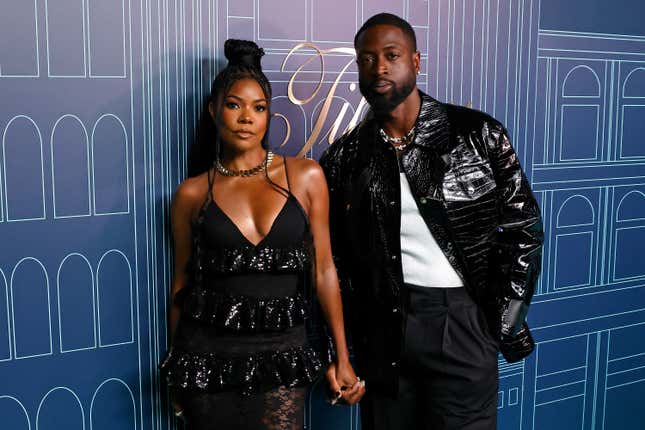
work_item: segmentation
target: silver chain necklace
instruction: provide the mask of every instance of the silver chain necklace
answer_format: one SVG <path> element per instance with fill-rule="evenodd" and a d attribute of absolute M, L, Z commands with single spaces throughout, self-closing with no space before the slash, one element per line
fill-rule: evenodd
<path fill-rule="evenodd" d="M 265 170 L 271 164 L 274 154 L 270 151 L 267 152 L 266 160 L 263 161 L 258 165 L 250 169 L 244 169 L 236 170 L 227 168 L 222 165 L 219 159 L 217 159 L 216 164 L 216 168 L 218 172 L 224 176 L 233 176 L 248 177 L 253 176 Z"/>
<path fill-rule="evenodd" d="M 390 144 L 398 151 L 402 151 L 413 141 L 414 135 L 414 127 L 412 127 L 404 136 L 400 137 L 392 137 L 388 135 L 382 128 L 379 128 L 380 135 L 385 142 Z"/>

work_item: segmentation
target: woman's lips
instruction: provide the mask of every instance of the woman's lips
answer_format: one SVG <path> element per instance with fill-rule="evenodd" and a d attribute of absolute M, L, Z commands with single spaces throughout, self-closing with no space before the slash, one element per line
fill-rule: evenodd
<path fill-rule="evenodd" d="M 253 133 L 249 131 L 236 131 L 235 134 L 236 135 L 240 138 L 245 139 L 247 139 L 255 135 Z"/>

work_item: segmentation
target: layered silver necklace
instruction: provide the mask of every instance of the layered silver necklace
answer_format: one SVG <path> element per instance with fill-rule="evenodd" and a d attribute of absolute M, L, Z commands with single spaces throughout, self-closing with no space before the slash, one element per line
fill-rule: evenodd
<path fill-rule="evenodd" d="M 401 152 L 413 141 L 414 137 L 414 127 L 412 127 L 404 136 L 400 137 L 392 137 L 387 134 L 382 128 L 379 128 L 380 135 L 385 142 L 391 144 L 397 151 Z"/>

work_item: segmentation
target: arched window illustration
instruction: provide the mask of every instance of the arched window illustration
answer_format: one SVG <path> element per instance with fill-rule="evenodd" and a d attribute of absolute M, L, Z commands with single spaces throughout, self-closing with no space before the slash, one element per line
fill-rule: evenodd
<path fill-rule="evenodd" d="M 45 0 L 47 48 L 48 77 L 86 77 L 85 40 L 84 0 Z"/>
<path fill-rule="evenodd" d="M 136 430 L 135 413 L 135 403 L 132 391 L 124 381 L 115 378 L 111 378 L 103 382 L 97 389 L 92 399 L 90 409 L 90 423 L 92 430 L 111 430 L 117 428 L 125 430 Z"/>
<path fill-rule="evenodd" d="M 645 221 L 645 193 L 638 191 L 631 191 L 624 196 L 623 196 L 618 205 L 616 219 L 617 222 L 628 221 L 639 221 L 637 220 Z"/>
<path fill-rule="evenodd" d="M 37 4 L 36 0 L 11 0 L 3 2 L 2 13 L 0 13 L 0 39 L 7 42 L 11 49 L 1 49 L 0 54 L 0 77 L 39 77 L 39 68 Z"/>
<path fill-rule="evenodd" d="M 10 290 L 13 322 L 15 358 L 26 358 L 52 354 L 51 321 L 49 283 L 47 274 L 43 265 L 36 258 L 28 257 L 19 261 L 12 273 L 10 283 Z"/>
<path fill-rule="evenodd" d="M 54 218 L 61 218 L 90 215 L 89 141 L 86 129 L 78 117 L 71 115 L 64 115 L 54 124 L 51 140 L 51 152 Z"/>
<path fill-rule="evenodd" d="M 560 107 L 560 146 L 559 161 L 593 160 L 598 158 L 600 112 L 602 88 L 597 74 L 591 67 L 584 65 L 579 65 L 574 67 L 568 72 L 563 80 Z"/>
<path fill-rule="evenodd" d="M 90 60 L 90 77 L 126 77 L 126 54 L 125 45 L 126 41 L 125 14 L 125 5 L 123 0 L 104 1 L 100 0 L 87 0 L 89 23 L 88 51 Z"/>
<path fill-rule="evenodd" d="M 623 196 L 619 202 L 616 209 L 616 224 L 614 258 L 614 280 L 621 280 L 638 278 L 645 276 L 645 269 L 640 259 L 633 256 L 642 255 L 645 251 L 645 195 L 642 191 L 632 190 Z"/>
<path fill-rule="evenodd" d="M 58 309 L 59 321 L 60 344 L 61 352 L 66 352 L 96 347 L 94 301 L 94 278 L 89 261 L 82 255 L 74 253 L 64 258 L 59 268 L 57 276 Z"/>
<path fill-rule="evenodd" d="M 127 257 L 121 252 L 114 249 L 104 254 L 99 262 L 97 270 L 97 286 L 99 333 L 99 346 L 110 346 L 133 342 L 133 306 L 132 273 L 131 267 Z"/>
<path fill-rule="evenodd" d="M 0 269 L 0 362 L 11 359 L 11 346 L 9 328 L 9 294 L 8 287 L 4 273 Z"/>
<path fill-rule="evenodd" d="M 645 102 L 645 68 L 641 67 L 633 70 L 626 76 L 623 86 L 621 105 L 621 123 L 619 144 L 620 146 L 620 158 L 626 158 L 645 157 L 645 145 L 643 145 L 643 138 L 645 131 Z"/>
<path fill-rule="evenodd" d="M 39 405 L 36 416 L 36 422 L 37 430 L 57 430 L 61 429 L 72 430 L 85 430 L 85 416 L 82 405 L 78 396 L 71 390 L 65 387 L 58 387 L 51 390 L 44 396 Z"/>
<path fill-rule="evenodd" d="M 31 429 L 29 417 L 23 404 L 13 397 L 5 395 L 0 395 L 0 417 L 2 417 L 2 421 L 3 427 L 14 430 L 29 430 Z"/>
<path fill-rule="evenodd" d="M 92 164 L 94 184 L 94 209 L 96 215 L 105 215 L 129 212 L 129 192 L 128 139 L 126 130 L 121 120 L 113 114 L 107 114 L 100 117 L 96 123 L 92 132 Z"/>
<path fill-rule="evenodd" d="M 563 97 L 587 97 L 596 98 L 600 97 L 601 86 L 600 81 L 595 71 L 589 67 L 584 65 L 579 65 L 569 71 L 564 80 L 562 88 Z"/>
<path fill-rule="evenodd" d="M 44 181 L 42 143 L 42 138 L 39 128 L 31 118 L 23 115 L 19 115 L 10 120 L 4 131 L 2 139 L 4 154 L 5 198 L 7 217 L 8 221 L 36 220 L 45 219 Z"/>
<path fill-rule="evenodd" d="M 645 98 L 645 67 L 640 67 L 631 71 L 627 76 L 623 85 L 623 97 L 628 98 Z"/>
<path fill-rule="evenodd" d="M 556 217 L 555 256 L 555 270 L 554 289 L 581 287 L 590 285 L 591 281 L 593 257 L 595 213 L 592 205 L 588 198 L 581 195 L 573 195 L 564 201 L 558 211 Z"/>
<path fill-rule="evenodd" d="M 594 224 L 595 213 L 590 201 L 585 197 L 576 194 L 575 196 L 569 197 L 563 204 L 557 214 L 557 227 L 568 227 L 590 225 Z"/>

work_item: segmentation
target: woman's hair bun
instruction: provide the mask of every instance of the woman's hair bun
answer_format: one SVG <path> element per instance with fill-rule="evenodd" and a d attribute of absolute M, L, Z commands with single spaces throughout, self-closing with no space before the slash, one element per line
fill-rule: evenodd
<path fill-rule="evenodd" d="M 264 54 L 264 50 L 258 46 L 255 42 L 245 40 L 229 39 L 225 41 L 224 48 L 224 53 L 230 65 L 238 65 L 256 68 L 261 71 L 261 58 Z"/>

